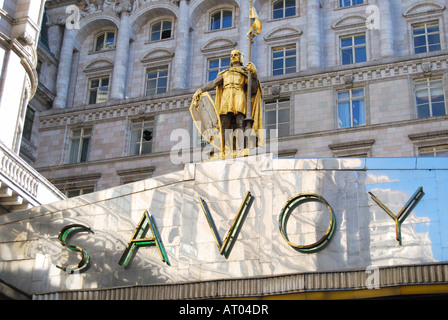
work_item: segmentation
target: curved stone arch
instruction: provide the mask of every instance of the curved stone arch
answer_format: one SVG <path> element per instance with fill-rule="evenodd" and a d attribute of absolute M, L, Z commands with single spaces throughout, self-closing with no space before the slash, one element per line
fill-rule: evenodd
<path fill-rule="evenodd" d="M 157 2 L 153 3 L 151 2 L 139 7 L 137 11 L 132 14 L 130 22 L 131 26 L 131 29 L 134 34 L 138 34 L 143 26 L 148 22 L 153 19 L 157 17 L 166 16 L 172 16 L 176 19 L 178 18 L 179 8 L 172 3 L 163 3 Z"/>
<path fill-rule="evenodd" d="M 120 21 L 116 15 L 104 14 L 101 13 L 97 14 L 93 14 L 86 18 L 80 21 L 80 28 L 77 33 L 75 39 L 75 47 L 81 47 L 86 40 L 89 36 L 96 32 L 96 30 L 103 29 L 109 26 L 111 29 L 118 30 Z"/>
<path fill-rule="evenodd" d="M 195 28 L 200 19 L 200 17 L 213 7 L 217 7 L 219 5 L 226 5 L 235 6 L 239 8 L 240 6 L 240 1 L 248 1 L 246 0 L 220 0 L 218 5 L 215 1 L 205 0 L 207 1 L 199 0 L 190 4 L 190 15 L 189 19 L 190 23 L 190 27 Z"/>
<path fill-rule="evenodd" d="M 423 0 L 412 4 L 405 9 L 403 13 L 403 16 L 407 18 L 409 17 L 421 15 L 427 15 L 436 13 L 440 13 L 446 9 L 446 6 L 442 3 L 438 1 L 428 0 Z"/>
<path fill-rule="evenodd" d="M 105 69 L 113 69 L 114 65 L 114 61 L 111 61 L 113 60 L 107 58 L 101 57 L 102 58 L 97 58 L 90 61 L 87 64 L 83 69 L 83 71 L 87 73 Z"/>
<path fill-rule="evenodd" d="M 174 53 L 172 50 L 162 47 L 158 47 L 151 50 L 144 55 L 140 60 L 142 63 L 146 63 L 151 62 L 163 60 L 168 60 L 174 57 Z"/>
<path fill-rule="evenodd" d="M 237 42 L 227 37 L 216 37 L 206 42 L 201 48 L 202 53 L 215 51 L 217 50 L 230 49 L 236 48 Z"/>
<path fill-rule="evenodd" d="M 303 33 L 303 31 L 296 27 L 291 25 L 287 25 L 283 26 L 277 27 L 269 31 L 267 31 L 264 37 L 265 41 L 270 42 L 268 41 L 282 40 L 287 39 L 296 38 L 300 37 Z"/>
<path fill-rule="evenodd" d="M 358 14 L 349 14 L 341 17 L 336 20 L 332 25 L 332 29 L 337 30 L 338 30 L 357 27 L 366 26 L 366 21 L 367 17 L 366 15 Z"/>

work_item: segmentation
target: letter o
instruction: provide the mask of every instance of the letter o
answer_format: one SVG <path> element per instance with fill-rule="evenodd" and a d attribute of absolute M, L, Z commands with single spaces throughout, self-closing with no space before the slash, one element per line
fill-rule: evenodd
<path fill-rule="evenodd" d="M 331 207 L 328 203 L 322 196 L 315 194 L 309 193 L 304 194 L 300 194 L 288 200 L 282 209 L 280 214 L 279 221 L 279 226 L 280 232 L 285 241 L 292 247 L 296 250 L 303 253 L 313 253 L 319 250 L 325 246 L 330 240 L 334 232 L 335 227 L 336 223 L 335 218 L 333 211 Z M 328 228 L 323 237 L 315 243 L 307 245 L 299 245 L 292 243 L 289 239 L 287 235 L 286 228 L 288 220 L 293 210 L 303 203 L 312 201 L 319 202 L 327 206 L 330 216 L 330 223 Z"/>

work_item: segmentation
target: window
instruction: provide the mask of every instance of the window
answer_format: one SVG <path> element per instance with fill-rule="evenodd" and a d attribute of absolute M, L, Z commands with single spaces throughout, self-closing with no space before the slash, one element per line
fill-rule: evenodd
<path fill-rule="evenodd" d="M 92 128 L 83 128 L 77 129 L 71 131 L 69 151 L 69 163 L 77 163 L 84 162 L 88 161 L 89 148 L 91 137 L 92 132 Z"/>
<path fill-rule="evenodd" d="M 340 5 L 341 9 L 343 7 L 348 7 L 363 4 L 364 2 L 364 0 L 339 0 Z"/>
<path fill-rule="evenodd" d="M 417 111 L 417 117 L 420 118 L 430 117 L 444 115 L 446 114 L 446 110 L 443 80 L 442 78 L 434 78 L 436 79 L 426 78 L 428 79 L 419 80 L 415 82 L 415 92 Z"/>
<path fill-rule="evenodd" d="M 442 146 L 437 146 L 420 148 L 419 151 L 421 157 L 448 157 L 448 145 L 444 145 Z"/>
<path fill-rule="evenodd" d="M 296 72 L 296 47 L 295 45 L 289 46 L 277 48 L 273 49 L 272 57 L 273 68 L 272 72 L 274 76 L 277 75 L 292 73 Z"/>
<path fill-rule="evenodd" d="M 91 79 L 89 85 L 89 89 L 88 104 L 93 104 L 105 102 L 108 100 L 109 86 L 109 77 L 107 76 L 105 77 Z"/>
<path fill-rule="evenodd" d="M 148 69 L 147 71 L 146 86 L 146 96 L 165 93 L 167 92 L 168 78 L 168 70 L 167 66 L 159 69 Z"/>
<path fill-rule="evenodd" d="M 230 57 L 223 57 L 221 58 L 209 59 L 208 62 L 208 66 L 207 73 L 208 81 L 211 81 L 217 78 L 218 73 L 230 67 Z"/>
<path fill-rule="evenodd" d="M 26 140 L 30 141 L 32 132 L 33 123 L 34 121 L 35 111 L 29 107 L 28 106 L 26 113 L 24 124 L 23 133 L 23 138 L 28 139 Z"/>
<path fill-rule="evenodd" d="M 95 37 L 94 47 L 94 51 L 96 52 L 115 48 L 115 32 L 111 31 L 106 31 L 108 32 L 103 32 L 99 34 Z"/>
<path fill-rule="evenodd" d="M 82 195 L 87 194 L 94 192 L 94 188 L 92 187 L 87 187 L 89 188 L 73 189 L 69 190 L 65 192 L 65 195 L 69 198 L 70 198 Z"/>
<path fill-rule="evenodd" d="M 131 133 L 130 150 L 129 155 L 139 155 L 151 153 L 154 128 L 154 119 L 143 119 L 145 120 L 140 120 L 132 122 L 131 127 Z"/>
<path fill-rule="evenodd" d="M 366 38 L 365 33 L 361 35 L 357 35 L 348 37 L 341 38 L 341 52 L 342 64 L 344 65 L 363 62 L 367 61 L 366 44 Z"/>
<path fill-rule="evenodd" d="M 421 53 L 431 52 L 441 50 L 440 30 L 438 22 L 433 22 L 427 23 L 420 24 L 413 26 L 413 30 L 414 48 L 416 54 Z"/>
<path fill-rule="evenodd" d="M 270 136 L 270 130 L 274 129 L 278 129 L 278 137 L 287 136 L 290 134 L 290 99 L 277 99 L 270 102 L 265 103 L 264 108 L 264 119 L 266 132 L 266 136 L 269 140 Z"/>
<path fill-rule="evenodd" d="M 210 23 L 210 30 L 218 30 L 232 27 L 232 10 L 226 9 L 222 9 L 224 10 L 219 10 L 215 11 L 211 14 Z"/>
<path fill-rule="evenodd" d="M 278 0 L 273 3 L 273 19 L 278 19 L 293 16 L 296 14 L 296 6 L 295 1 L 297 0 Z"/>
<path fill-rule="evenodd" d="M 359 89 L 353 89 L 342 91 L 337 92 L 338 119 L 338 128 L 344 128 L 355 127 L 365 125 L 366 122 L 365 117 L 365 100 L 364 89 L 363 88 Z"/>
<path fill-rule="evenodd" d="M 155 23 L 151 25 L 151 34 L 150 39 L 151 41 L 155 41 L 172 38 L 171 37 L 172 33 L 172 21 L 164 20 Z"/>

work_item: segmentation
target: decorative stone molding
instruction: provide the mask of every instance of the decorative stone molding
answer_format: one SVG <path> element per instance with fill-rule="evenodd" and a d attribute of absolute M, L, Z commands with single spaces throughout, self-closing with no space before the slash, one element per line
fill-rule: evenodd
<path fill-rule="evenodd" d="M 419 1 L 411 5 L 403 12 L 403 16 L 407 19 L 415 18 L 417 17 L 435 15 L 440 15 L 446 8 L 444 4 L 438 1 L 425 0 L 423 1 Z"/>
<path fill-rule="evenodd" d="M 235 48 L 237 44 L 237 42 L 229 38 L 225 37 L 218 37 L 210 40 L 204 44 L 201 48 L 201 52 L 205 54 L 214 52 L 218 51 L 231 50 Z"/>
<path fill-rule="evenodd" d="M 109 71 L 113 69 L 114 67 L 114 63 L 112 60 L 105 58 L 99 58 L 93 60 L 89 62 L 83 70 L 86 73 L 90 73 L 102 71 Z"/>
<path fill-rule="evenodd" d="M 171 50 L 166 48 L 160 47 L 161 48 L 156 48 L 150 51 L 143 57 L 139 60 L 144 64 L 158 61 L 158 62 L 171 60 L 174 56 L 174 52 Z"/>
<path fill-rule="evenodd" d="M 367 17 L 365 15 L 357 14 L 348 14 L 336 20 L 332 25 L 332 29 L 335 30 L 342 30 L 358 28 L 365 28 L 366 26 L 366 21 Z"/>
<path fill-rule="evenodd" d="M 368 140 L 355 141 L 351 142 L 334 144 L 329 145 L 329 147 L 332 151 L 335 157 L 341 157 L 361 155 L 370 155 L 372 146 L 374 145 L 375 141 L 373 138 Z"/>
<path fill-rule="evenodd" d="M 279 41 L 284 40 L 288 40 L 295 39 L 299 37 L 303 34 L 303 31 L 296 27 L 289 25 L 286 26 L 283 26 L 275 28 L 272 30 L 267 32 L 265 36 L 264 35 L 264 40 L 267 42 Z"/>

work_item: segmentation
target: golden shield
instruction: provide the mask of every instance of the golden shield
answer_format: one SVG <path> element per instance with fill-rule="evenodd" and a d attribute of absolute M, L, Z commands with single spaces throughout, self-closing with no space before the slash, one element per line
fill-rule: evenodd
<path fill-rule="evenodd" d="M 222 132 L 222 128 L 221 124 L 220 117 L 215 107 L 213 100 L 207 92 L 202 92 L 198 101 L 193 101 L 190 107 L 190 112 L 195 125 L 205 140 L 209 142 L 213 146 L 220 151 L 222 151 L 222 139 L 223 141 Z"/>

